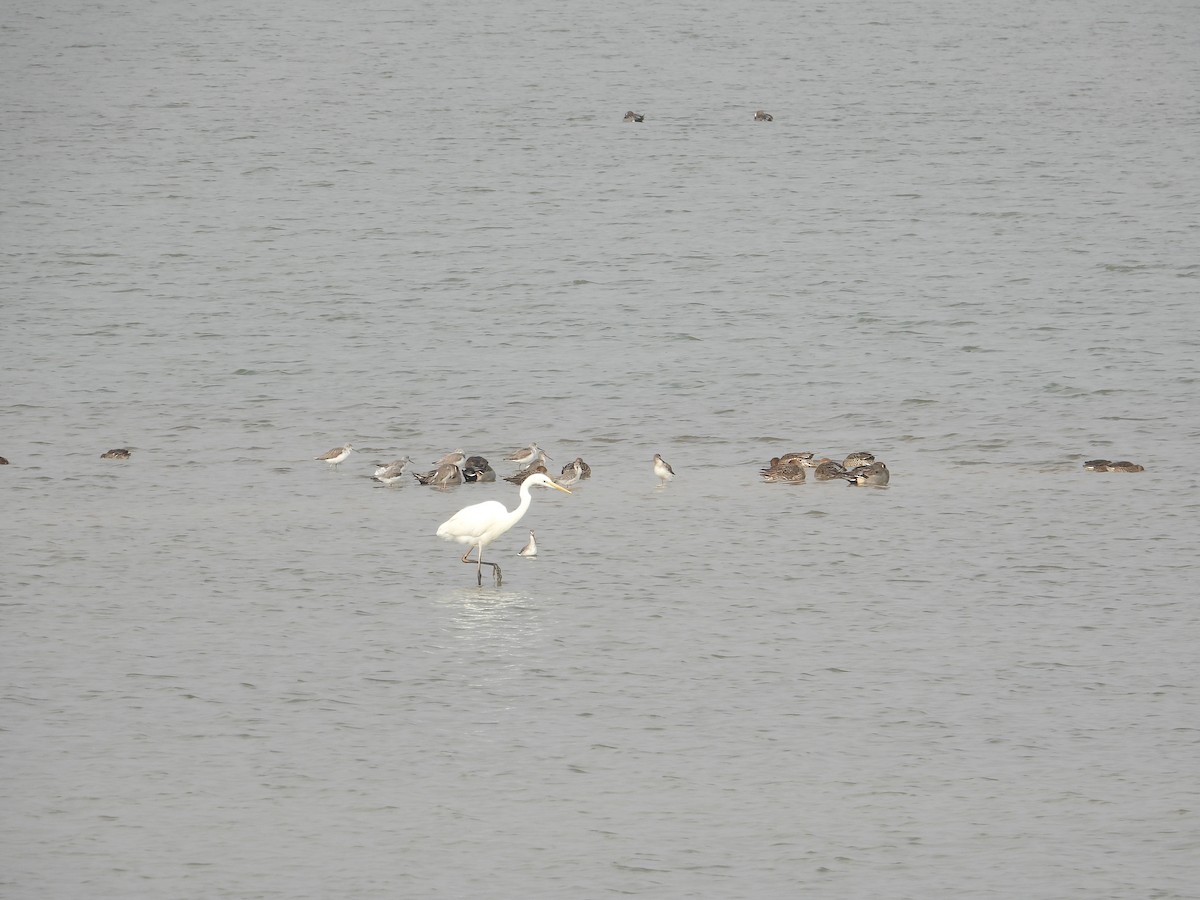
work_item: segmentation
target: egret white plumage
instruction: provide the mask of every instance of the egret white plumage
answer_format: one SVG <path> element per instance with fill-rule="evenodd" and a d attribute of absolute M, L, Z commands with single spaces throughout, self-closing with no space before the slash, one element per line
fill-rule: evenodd
<path fill-rule="evenodd" d="M 460 560 L 464 563 L 472 562 L 469 558 L 472 549 L 477 549 L 477 583 L 482 586 L 482 565 L 486 564 L 492 567 L 494 582 L 498 587 L 502 582 L 502 574 L 498 564 L 482 561 L 483 549 L 514 526 L 527 513 L 532 497 L 530 491 L 533 486 L 545 486 L 570 494 L 569 490 L 558 485 L 548 476 L 542 473 L 534 473 L 520 485 L 520 504 L 511 512 L 500 501 L 490 500 L 463 508 L 438 528 L 436 533 L 438 537 L 468 545 L 468 549 Z"/>

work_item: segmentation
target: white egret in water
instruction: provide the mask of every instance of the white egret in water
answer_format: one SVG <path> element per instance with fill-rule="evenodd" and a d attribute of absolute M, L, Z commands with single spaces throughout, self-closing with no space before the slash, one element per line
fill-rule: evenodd
<path fill-rule="evenodd" d="M 534 486 L 546 486 L 570 494 L 569 490 L 560 486 L 545 474 L 535 473 L 523 481 L 520 487 L 520 504 L 511 512 L 500 502 L 492 500 L 463 508 L 439 527 L 436 533 L 439 537 L 469 545 L 461 560 L 464 564 L 471 562 L 469 558 L 472 549 L 477 549 L 477 583 L 482 586 L 482 564 L 492 566 L 494 582 L 498 587 L 502 582 L 502 573 L 498 564 L 482 561 L 483 549 L 514 526 L 527 512 L 532 499 L 530 489 Z"/>

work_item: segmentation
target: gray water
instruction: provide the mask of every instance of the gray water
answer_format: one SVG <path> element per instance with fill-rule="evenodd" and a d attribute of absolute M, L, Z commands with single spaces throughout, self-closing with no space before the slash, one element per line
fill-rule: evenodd
<path fill-rule="evenodd" d="M 608 4 L 116 3 L 13 5 L 1 24 L 0 444 L 2 655 L 0 895 L 6 898 L 782 897 L 1167 898 L 1200 897 L 1197 475 L 1200 240 L 1200 11 L 1193 2 Z M 383 488 L 367 478 L 374 464 L 411 453 L 423 467 L 456 446 L 493 460 L 535 439 L 562 465 L 581 454 L 595 470 L 570 496 L 538 490 L 528 516 L 489 550 L 506 580 L 482 586 L 433 531 L 460 506 L 517 497 L 510 484 Z M 889 488 L 761 485 L 756 470 L 784 450 L 840 455 L 866 448 L 890 464 Z M 1142 462 L 1138 475 L 1085 474 L 1080 461 L 1096 456 Z M 312 458 L 348 440 L 360 451 L 334 471 Z M 660 489 L 649 464 L 660 451 L 679 475 Z M 98 458 L 117 445 L 134 448 L 128 463 Z M 539 557 L 516 556 L 533 527 Z"/>

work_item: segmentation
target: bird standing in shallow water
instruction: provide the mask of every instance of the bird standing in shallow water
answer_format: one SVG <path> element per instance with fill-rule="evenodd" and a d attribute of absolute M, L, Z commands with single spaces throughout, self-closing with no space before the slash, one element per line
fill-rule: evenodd
<path fill-rule="evenodd" d="M 352 445 L 348 443 L 343 446 L 338 448 L 333 448 L 315 459 L 319 461 L 324 461 L 328 463 L 331 468 L 335 467 L 349 456 L 353 450 Z"/>
<path fill-rule="evenodd" d="M 531 502 L 531 486 L 545 486 L 570 494 L 569 490 L 556 484 L 545 473 L 534 473 L 520 485 L 520 504 L 511 512 L 500 502 L 491 500 L 463 508 L 438 528 L 436 534 L 441 538 L 467 544 L 469 548 L 460 560 L 469 565 L 471 549 L 477 549 L 477 584 L 482 587 L 482 564 L 492 565 L 494 583 L 499 587 L 502 583 L 502 573 L 498 564 L 482 561 L 483 549 L 514 526 L 525 514 Z"/>
<path fill-rule="evenodd" d="M 406 457 L 384 465 L 378 466 L 372 476 L 375 479 L 386 485 L 394 483 L 400 480 L 406 469 L 413 461 L 411 457 Z"/>
<path fill-rule="evenodd" d="M 536 556 L 538 552 L 533 529 L 529 531 L 529 540 L 523 548 L 519 551 L 519 555 L 526 557 L 532 557 Z"/>
<path fill-rule="evenodd" d="M 660 486 L 664 485 L 676 476 L 672 468 L 657 452 L 654 457 L 653 469 L 655 474 L 660 480 Z"/>
<path fill-rule="evenodd" d="M 545 454 L 536 443 L 532 443 L 526 447 L 517 450 L 505 457 L 506 460 L 513 461 L 521 468 L 528 468 L 545 460 L 539 458 L 539 454 Z"/>

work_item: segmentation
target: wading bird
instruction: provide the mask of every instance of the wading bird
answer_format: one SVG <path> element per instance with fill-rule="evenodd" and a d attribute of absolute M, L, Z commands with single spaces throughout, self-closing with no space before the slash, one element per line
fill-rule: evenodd
<path fill-rule="evenodd" d="M 463 508 L 438 528 L 436 533 L 438 537 L 468 545 L 468 549 L 460 560 L 469 565 L 471 549 L 477 549 L 477 585 L 482 586 L 482 565 L 487 564 L 493 568 L 493 578 L 496 586 L 502 585 L 502 573 L 498 564 L 482 561 L 483 549 L 514 526 L 524 515 L 529 507 L 532 499 L 530 491 L 533 486 L 545 486 L 570 494 L 569 490 L 558 485 L 546 474 L 536 473 L 525 480 L 520 487 L 520 504 L 510 512 L 500 501 L 490 500 Z"/>
<path fill-rule="evenodd" d="M 675 477 L 672 467 L 660 456 L 662 455 L 656 453 L 654 457 L 653 467 L 654 473 L 660 480 L 660 486 L 664 485 Z"/>
<path fill-rule="evenodd" d="M 328 463 L 331 468 L 336 466 L 347 458 L 353 450 L 352 445 L 348 443 L 341 447 L 333 448 L 315 459 L 319 461 L 324 461 Z"/>

